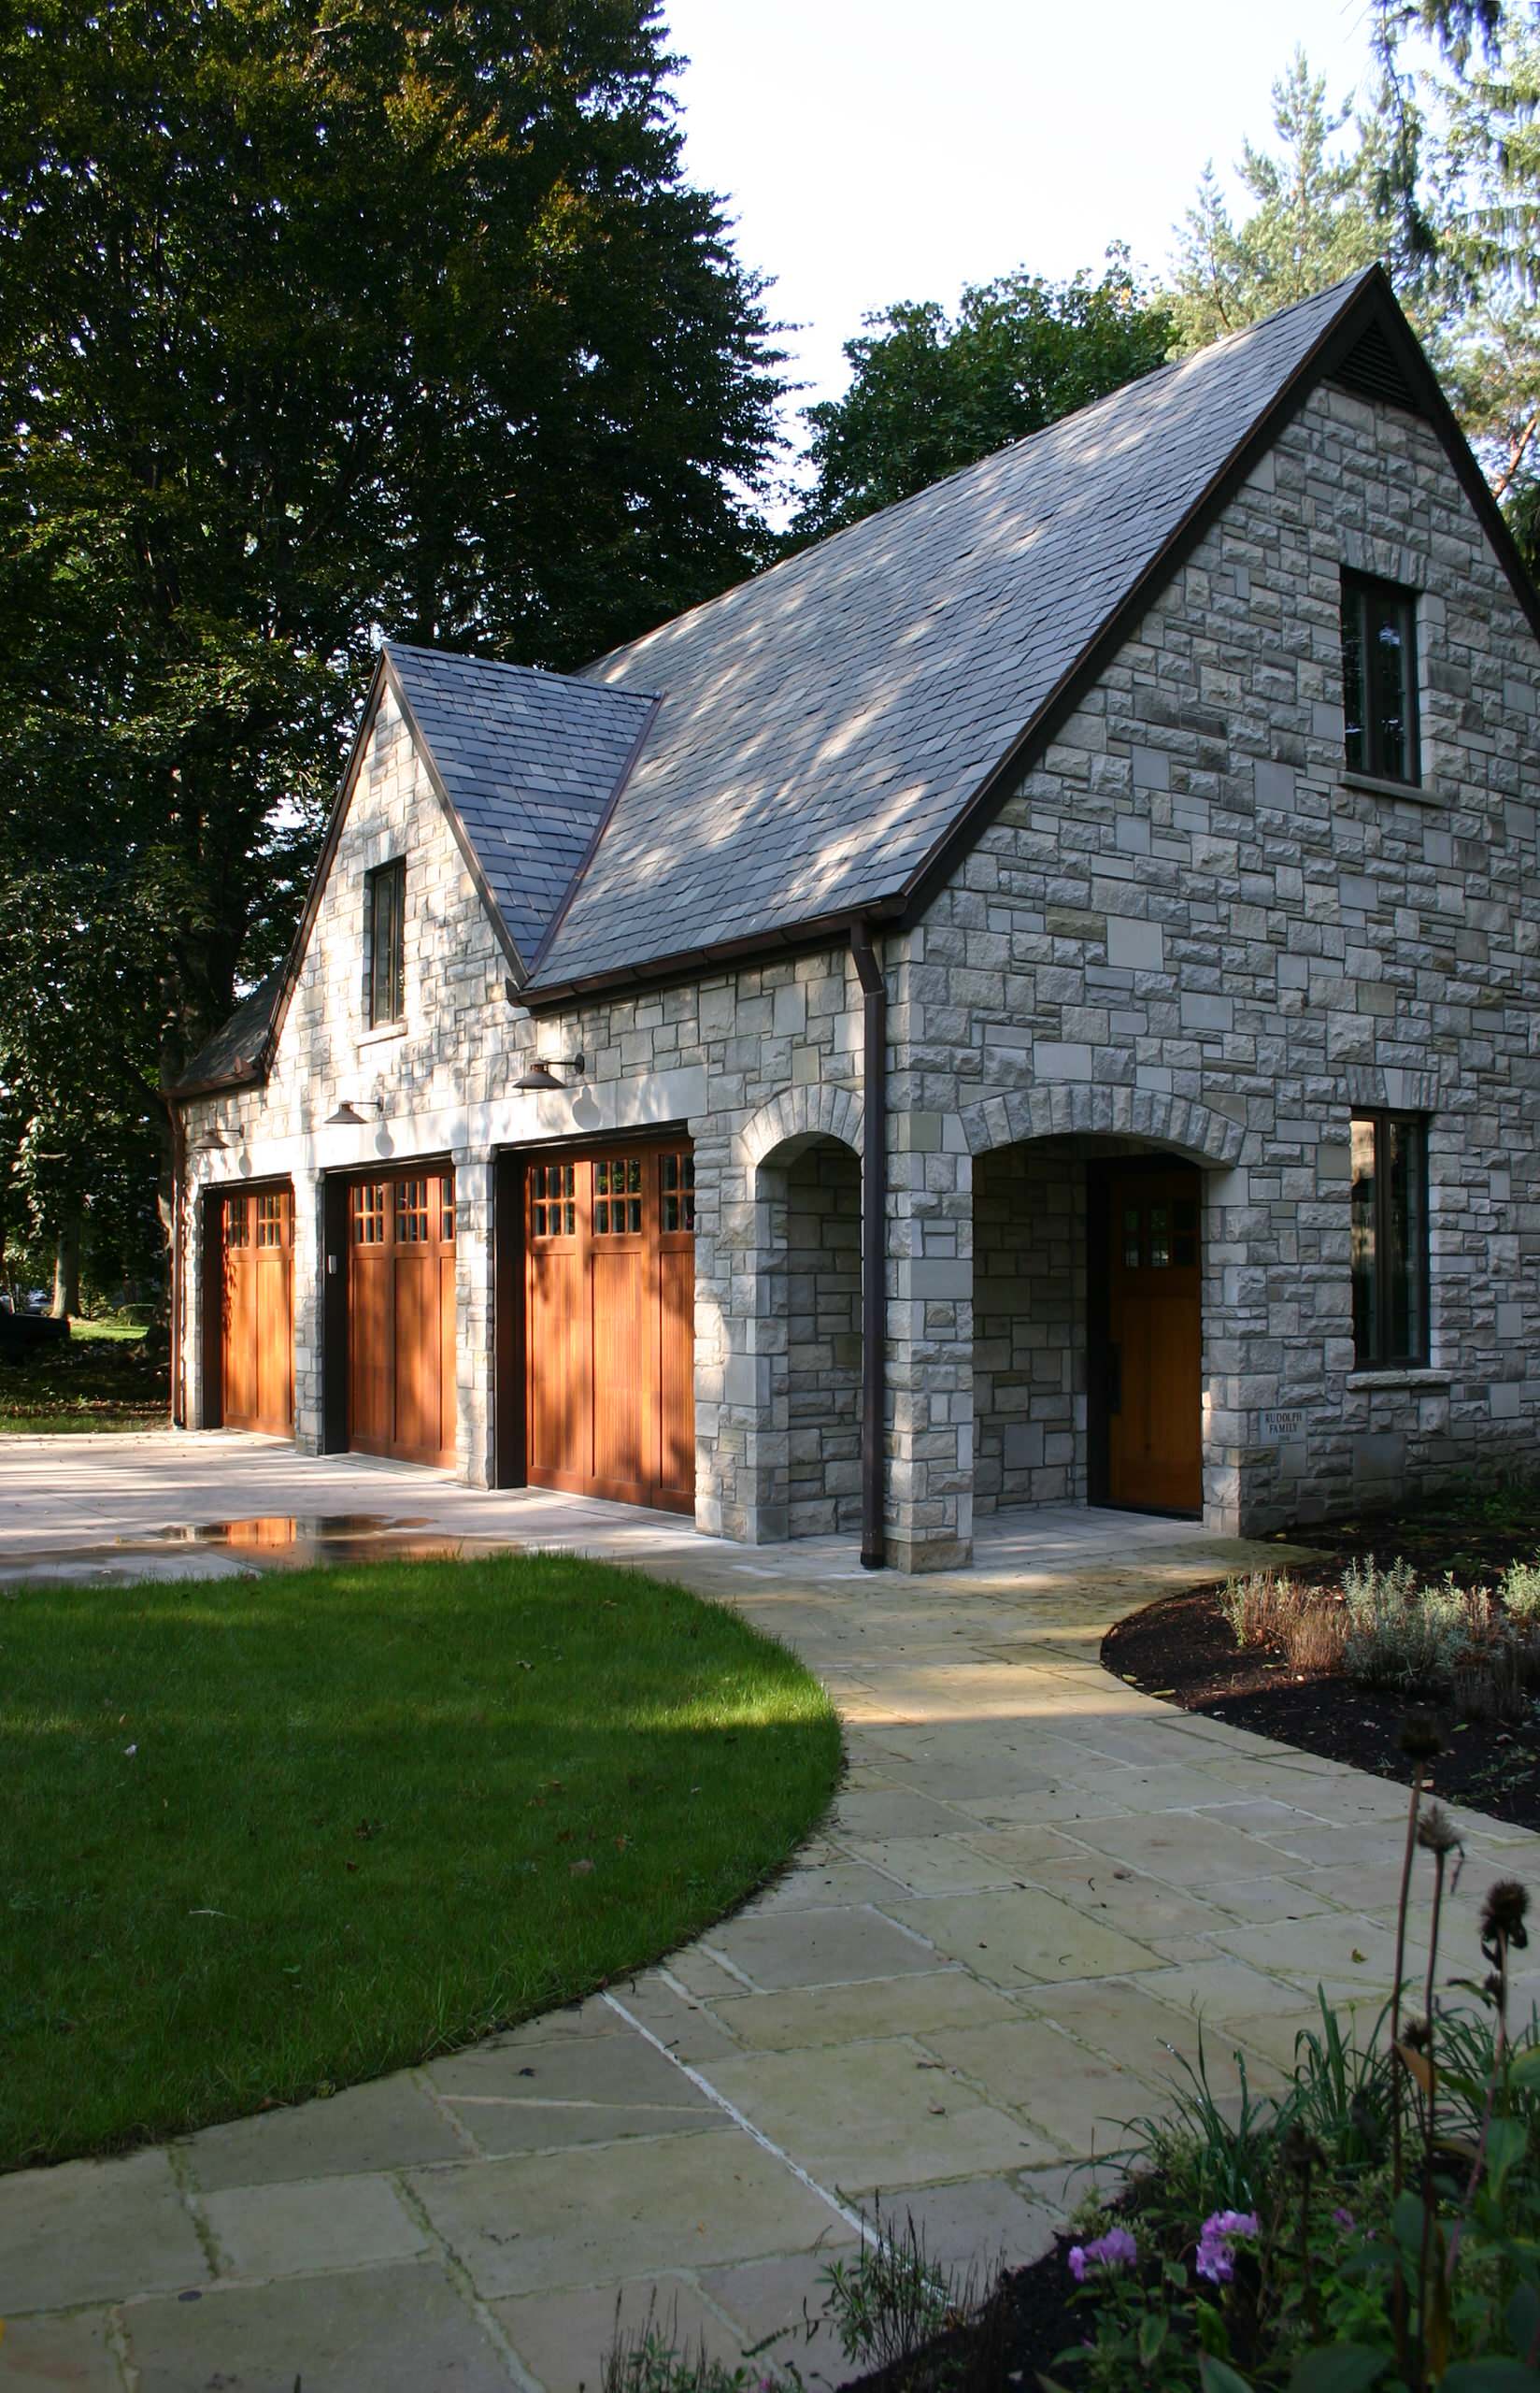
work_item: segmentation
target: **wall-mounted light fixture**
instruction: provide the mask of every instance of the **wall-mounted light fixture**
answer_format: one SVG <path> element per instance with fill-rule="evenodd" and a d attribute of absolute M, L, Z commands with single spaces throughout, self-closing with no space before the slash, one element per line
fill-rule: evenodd
<path fill-rule="evenodd" d="M 585 1067 L 585 1056 L 580 1050 L 574 1057 L 533 1058 L 514 1086 L 517 1091 L 535 1091 L 560 1089 L 563 1083 L 555 1076 L 559 1070 L 570 1072 L 574 1082 L 580 1078 Z"/>
<path fill-rule="evenodd" d="M 356 1103 L 344 1100 L 327 1118 L 326 1126 L 364 1126 L 366 1119 L 365 1113 L 360 1111 Z M 360 1101 L 378 1116 L 383 1110 L 379 1100 L 367 1098 Z"/>
<path fill-rule="evenodd" d="M 207 1154 L 225 1151 L 229 1143 L 221 1131 L 216 1127 L 197 1142 L 197 1152 Z"/>

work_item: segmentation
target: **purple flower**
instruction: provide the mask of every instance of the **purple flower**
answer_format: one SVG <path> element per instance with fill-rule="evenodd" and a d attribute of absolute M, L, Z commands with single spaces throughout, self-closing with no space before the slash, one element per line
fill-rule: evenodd
<path fill-rule="evenodd" d="M 1197 2272 L 1213 2284 L 1230 2283 L 1233 2275 L 1234 2243 L 1237 2239 L 1255 2239 L 1261 2230 L 1257 2214 L 1228 2210 L 1211 2214 L 1202 2225 L 1195 2261 Z"/>
<path fill-rule="evenodd" d="M 1337 2227 L 1345 2231 L 1351 2231 L 1356 2224 L 1352 2213 L 1340 2205 L 1333 2208 L 1332 2214 L 1333 2221 Z"/>
<path fill-rule="evenodd" d="M 1090 2273 L 1105 2273 L 1134 2266 L 1137 2259 L 1137 2244 L 1132 2233 L 1120 2228 L 1115 2228 L 1087 2244 L 1073 2246 L 1068 2255 L 1068 2267 L 1077 2283 L 1083 2284 Z"/>

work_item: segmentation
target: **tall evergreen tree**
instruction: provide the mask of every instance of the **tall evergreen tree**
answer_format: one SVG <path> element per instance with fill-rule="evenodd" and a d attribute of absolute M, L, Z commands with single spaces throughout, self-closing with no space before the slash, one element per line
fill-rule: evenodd
<path fill-rule="evenodd" d="M 1194 350 L 1343 279 L 1384 253 L 1391 236 L 1391 216 L 1376 199 L 1387 134 L 1379 121 L 1355 119 L 1350 97 L 1339 109 L 1329 107 L 1324 79 L 1313 74 L 1303 50 L 1271 89 L 1277 150 L 1269 152 L 1246 140 L 1237 170 L 1252 207 L 1237 224 L 1210 165 L 1179 236 L 1171 303 L 1183 350 Z"/>
<path fill-rule="evenodd" d="M 1082 273 L 1060 286 L 1022 270 L 964 290 L 955 319 L 937 303 L 900 303 L 866 318 L 867 330 L 844 345 L 853 376 L 846 394 L 806 410 L 816 483 L 791 530 L 794 541 L 820 536 L 908 495 L 994 450 L 1042 427 L 1162 363 L 1173 328 L 1164 308 L 1141 294 L 1124 251 L 1114 250 L 1100 279 Z"/>

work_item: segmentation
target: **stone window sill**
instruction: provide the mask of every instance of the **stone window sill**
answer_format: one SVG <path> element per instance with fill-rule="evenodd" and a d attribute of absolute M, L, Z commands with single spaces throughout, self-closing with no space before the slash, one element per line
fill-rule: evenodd
<path fill-rule="evenodd" d="M 1405 782 L 1345 770 L 1340 777 L 1341 786 L 1354 791 L 1386 796 L 1429 807 L 1446 807 L 1448 801 L 1434 784 Z"/>
<path fill-rule="evenodd" d="M 1426 1391 L 1446 1390 L 1452 1386 L 1454 1375 L 1451 1371 L 1425 1367 L 1413 1367 L 1389 1369 L 1372 1369 L 1350 1372 L 1346 1383 L 1348 1392 L 1374 1392 L 1401 1390 Z"/>
<path fill-rule="evenodd" d="M 361 1031 L 356 1043 L 361 1050 L 388 1044 L 405 1038 L 406 1029 L 406 1022 L 397 1022 Z"/>

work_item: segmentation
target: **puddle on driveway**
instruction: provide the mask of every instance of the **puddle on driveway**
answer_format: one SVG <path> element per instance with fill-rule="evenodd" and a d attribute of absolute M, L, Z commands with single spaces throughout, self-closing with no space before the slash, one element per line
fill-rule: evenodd
<path fill-rule="evenodd" d="M 114 1540 L 121 1545 L 167 1542 L 224 1544 L 238 1547 L 287 1546 L 301 1541 L 318 1545 L 340 1540 L 352 1540 L 432 1526 L 430 1516 L 392 1516 L 364 1513 L 305 1515 L 265 1515 L 189 1525 L 175 1525 Z"/>
<path fill-rule="evenodd" d="M 0 1554 L 0 1579 L 21 1583 L 36 1579 L 119 1580 L 221 1576 L 269 1568 L 300 1569 L 319 1564 L 391 1559 L 405 1562 L 469 1558 L 527 1550 L 522 1541 L 503 1536 L 435 1532 L 431 1517 L 339 1513 L 335 1514 L 259 1515 L 205 1523 L 180 1524 L 117 1537 L 110 1543 L 35 1549 L 12 1559 Z"/>

